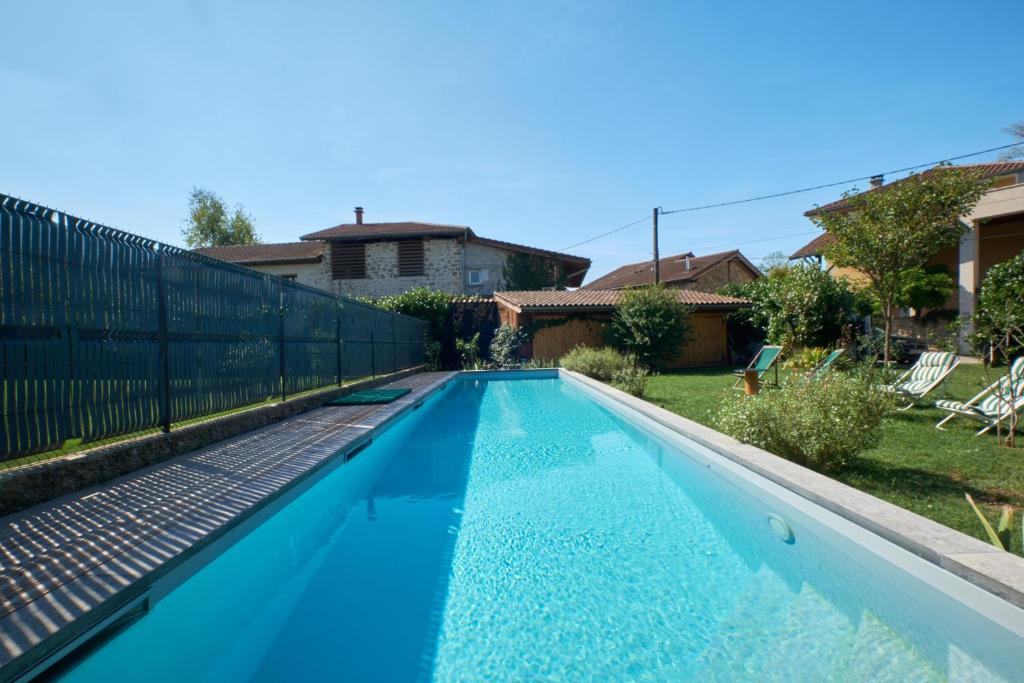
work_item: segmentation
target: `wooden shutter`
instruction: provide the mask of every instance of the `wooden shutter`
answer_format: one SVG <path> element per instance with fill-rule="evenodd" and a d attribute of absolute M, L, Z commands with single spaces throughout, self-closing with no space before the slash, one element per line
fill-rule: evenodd
<path fill-rule="evenodd" d="M 366 277 L 365 243 L 340 243 L 336 242 L 331 245 L 331 263 L 333 279 L 362 279 Z"/>
<path fill-rule="evenodd" d="M 424 275 L 424 244 L 422 239 L 414 239 L 412 240 L 403 240 L 398 242 L 398 273 L 399 277 L 420 276 Z"/>

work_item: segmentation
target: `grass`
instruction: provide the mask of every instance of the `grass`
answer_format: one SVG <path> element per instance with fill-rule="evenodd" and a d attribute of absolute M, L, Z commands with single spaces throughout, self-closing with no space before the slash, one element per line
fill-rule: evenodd
<path fill-rule="evenodd" d="M 916 407 L 902 413 L 895 412 L 884 422 L 878 446 L 863 452 L 847 468 L 829 475 L 849 485 L 975 537 L 988 541 L 979 521 L 964 499 L 964 493 L 970 493 L 994 524 L 1002 505 L 1009 504 L 1016 508 L 1011 550 L 1022 555 L 1021 526 L 1021 509 L 1024 505 L 1024 448 L 1010 449 L 999 445 L 994 434 L 973 436 L 981 424 L 964 418 L 947 423 L 945 431 L 936 430 L 935 425 L 946 413 L 932 407 Z M 731 389 L 733 378 L 729 369 L 704 369 L 664 374 L 650 378 L 646 399 L 694 421 L 712 426 L 715 409 L 722 400 L 740 393 Z M 945 389 L 930 395 L 931 400 L 945 396 L 961 400 L 967 400 L 999 375 L 998 369 L 987 376 L 982 365 L 962 364 L 954 372 Z"/>

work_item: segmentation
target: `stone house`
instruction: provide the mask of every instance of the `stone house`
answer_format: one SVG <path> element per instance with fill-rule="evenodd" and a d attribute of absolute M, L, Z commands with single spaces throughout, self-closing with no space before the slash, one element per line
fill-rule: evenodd
<path fill-rule="evenodd" d="M 969 228 L 957 245 L 942 250 L 929 261 L 930 266 L 944 266 L 954 278 L 956 289 L 944 309 L 924 318 L 911 309 L 902 310 L 896 321 L 896 333 L 925 339 L 942 336 L 947 322 L 958 314 L 967 322 L 961 332 L 961 348 L 967 350 L 966 337 L 971 332 L 970 318 L 974 313 L 980 286 L 988 269 L 1021 253 L 1024 249 L 1024 161 L 1006 161 L 959 166 L 979 170 L 984 178 L 992 179 L 992 185 L 969 214 L 959 219 Z M 824 258 L 824 250 L 834 239 L 826 231 L 791 255 L 790 259 L 819 263 L 835 277 L 845 277 L 854 283 L 863 282 L 864 275 L 854 270 L 835 267 Z M 805 216 L 812 217 L 823 212 L 847 210 L 848 203 L 843 199 L 805 212 Z M 886 185 L 882 176 L 872 177 L 870 192 L 883 191 L 901 181 Z"/>
<path fill-rule="evenodd" d="M 733 250 L 699 257 L 689 252 L 659 259 L 659 280 L 668 287 L 714 293 L 726 284 L 747 282 L 763 276 L 762 272 L 737 250 Z M 601 290 L 616 290 L 654 283 L 653 261 L 649 260 L 622 266 L 584 285 L 582 289 Z"/>
<path fill-rule="evenodd" d="M 354 222 L 303 235 L 298 243 L 197 249 L 201 253 L 287 277 L 345 296 L 382 296 L 398 294 L 420 286 L 460 295 L 489 296 L 505 286 L 504 267 L 508 259 L 518 255 L 535 259 L 560 275 L 568 287 L 579 287 L 589 269 L 590 259 L 478 236 L 469 226 L 412 222 L 364 223 L 364 209 L 356 207 Z M 270 253 L 277 253 L 280 258 L 271 260 Z"/>

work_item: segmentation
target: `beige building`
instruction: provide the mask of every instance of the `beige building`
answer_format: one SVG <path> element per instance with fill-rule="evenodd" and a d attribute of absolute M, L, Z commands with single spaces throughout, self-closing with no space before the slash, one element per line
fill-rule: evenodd
<path fill-rule="evenodd" d="M 590 259 L 482 237 L 467 226 L 413 222 L 364 223 L 363 208 L 357 207 L 354 222 L 303 235 L 300 242 L 280 244 L 201 248 L 198 252 L 266 272 L 293 278 L 300 282 L 346 296 L 382 296 L 398 294 L 420 286 L 454 294 L 489 296 L 505 286 L 504 269 L 509 259 L 518 256 L 533 259 L 556 274 L 570 287 L 579 287 L 589 269 Z"/>
<path fill-rule="evenodd" d="M 659 278 L 667 287 L 707 292 L 715 292 L 726 284 L 747 282 L 762 276 L 760 270 L 736 250 L 697 257 L 689 252 L 659 259 Z M 616 290 L 650 284 L 654 282 L 653 259 L 622 266 L 584 285 L 582 289 L 597 290 Z"/>
<path fill-rule="evenodd" d="M 975 310 L 979 288 L 987 271 L 991 266 L 1009 259 L 1024 251 L 1024 161 L 1008 161 L 962 166 L 982 171 L 983 177 L 992 179 L 993 186 L 981 199 L 970 214 L 960 218 L 969 229 L 957 246 L 942 250 L 931 260 L 930 265 L 945 265 L 955 278 L 957 291 L 948 303 L 948 310 L 965 318 L 968 322 L 961 334 L 961 344 L 966 352 L 967 346 L 964 341 L 970 332 L 970 318 Z M 823 250 L 833 239 L 828 233 L 823 233 L 789 257 L 819 262 L 836 277 L 846 277 L 855 282 L 864 278 L 858 271 L 834 268 L 824 260 Z M 912 311 L 904 311 L 897 325 L 897 333 L 924 336 L 934 331 L 917 325 Z M 843 210 L 848 206 L 843 199 L 804 213 L 808 218 L 822 212 Z M 884 190 L 883 178 L 877 176 L 868 192 Z"/>

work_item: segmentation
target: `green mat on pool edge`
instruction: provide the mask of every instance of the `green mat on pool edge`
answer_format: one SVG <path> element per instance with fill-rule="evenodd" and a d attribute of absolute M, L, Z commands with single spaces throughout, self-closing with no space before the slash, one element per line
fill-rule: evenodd
<path fill-rule="evenodd" d="M 358 391 L 351 394 L 338 397 L 324 403 L 324 406 L 379 404 L 387 404 L 410 392 L 411 388 L 395 388 L 393 389 L 370 389 Z"/>

